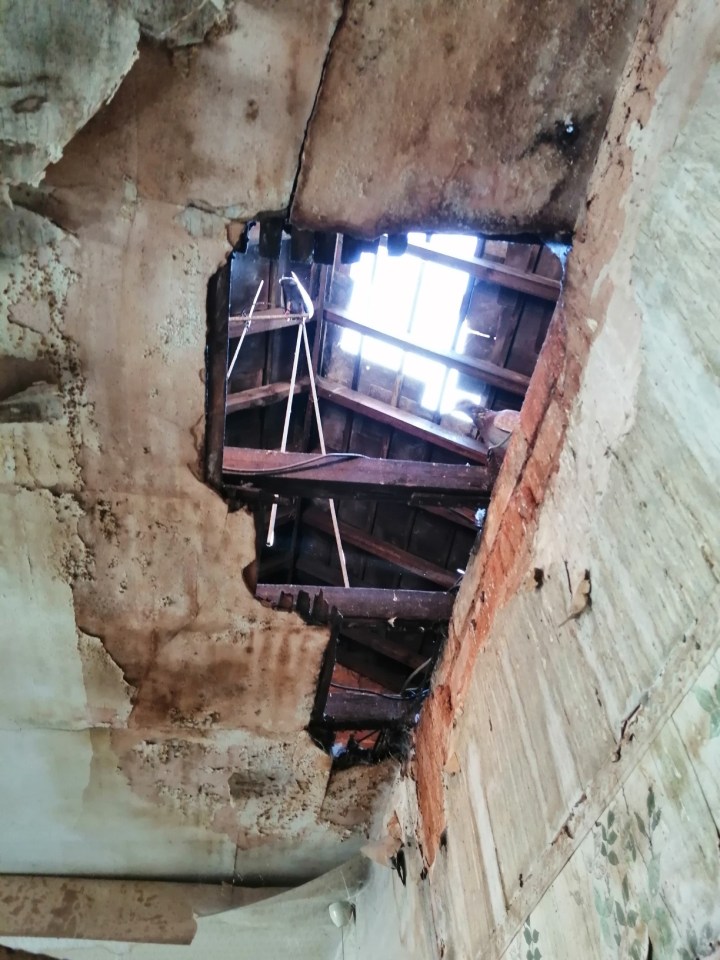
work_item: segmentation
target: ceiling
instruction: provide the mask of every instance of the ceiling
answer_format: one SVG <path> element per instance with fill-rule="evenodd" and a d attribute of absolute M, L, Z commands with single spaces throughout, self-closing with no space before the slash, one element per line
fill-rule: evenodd
<path fill-rule="evenodd" d="M 641 4 L 636 2 L 473 3 L 241 2 L 218 5 L 185 0 L 162 7 L 136 1 L 74 3 L 6 3 L 0 63 L 0 177 L 15 206 L 5 211 L 0 232 L 0 361 L 15 396 L 38 381 L 47 385 L 41 416 L 0 423 L 4 455 L 0 500 L 0 604 L 8 632 L 0 755 L 13 776 L 4 786 L 3 870 L 10 872 L 189 879 L 252 879 L 280 885 L 313 878 L 348 858 L 363 845 L 396 767 L 337 770 L 306 733 L 328 633 L 258 603 L 242 583 L 241 573 L 255 557 L 255 530 L 249 512 L 231 512 L 202 478 L 207 283 L 227 257 L 240 225 L 260 213 L 289 213 L 296 225 L 360 237 L 421 226 L 532 234 L 536 247 L 521 269 L 557 277 L 538 254 L 537 235 L 567 236 L 582 212 L 586 181 Z M 348 507 L 342 521 L 427 561 L 434 537 L 447 537 L 440 566 L 452 575 L 475 536 L 467 521 L 414 509 L 390 515 L 380 506 L 360 518 Z M 325 417 L 334 448 L 444 458 L 445 449 L 324 397 Z M 496 331 L 504 317 L 532 316 L 518 292 L 480 283 L 473 291 L 473 323 Z M 299 527 L 310 580 L 332 582 L 338 576 L 329 540 L 306 520 Z M 500 357 L 502 367 L 530 375 L 547 317 L 536 314 L 524 351 Z M 415 583 L 401 566 L 378 566 L 351 552 L 358 582 Z M 247 428 L 247 444 L 276 441 L 278 414 L 271 406 Z M 379 372 L 361 371 L 349 387 L 370 398 L 381 388 Z M 347 372 L 329 343 L 324 376 L 347 387 Z M 512 243 L 482 252 L 502 264 L 526 254 Z M 279 581 L 285 570 L 263 554 L 264 576 Z M 413 402 L 406 384 L 395 405 Z"/>

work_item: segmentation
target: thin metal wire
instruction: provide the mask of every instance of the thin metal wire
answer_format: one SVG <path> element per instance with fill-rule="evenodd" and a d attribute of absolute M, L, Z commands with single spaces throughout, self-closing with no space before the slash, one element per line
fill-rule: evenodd
<path fill-rule="evenodd" d="M 299 326 L 294 355 L 290 385 L 280 450 L 281 452 L 285 452 L 286 448 L 292 409 L 302 336 L 305 327 L 303 321 Z M 275 526 L 277 514 L 278 504 L 276 499 L 273 503 L 271 509 L 266 545 L 271 548 L 274 543 Z"/>
<path fill-rule="evenodd" d="M 245 337 L 250 327 L 253 313 L 259 297 L 264 281 L 261 280 L 247 318 L 238 344 L 226 376 L 226 382 L 228 382 L 231 376 Z"/>
<path fill-rule="evenodd" d="M 433 657 L 426 660 L 409 675 L 405 681 L 401 690 L 401 695 L 409 687 L 412 680 L 429 666 L 431 665 Z"/>
<path fill-rule="evenodd" d="M 330 686 L 339 689 L 349 692 L 356 693 L 363 695 L 370 695 L 396 701 L 402 701 L 410 703 L 415 698 L 394 694 L 388 694 L 377 691 L 369 690 L 365 688 L 354 687 L 331 681 Z"/>
<path fill-rule="evenodd" d="M 301 328 L 305 349 L 312 397 L 321 452 L 323 456 L 327 454 L 319 408 L 319 404 L 316 387 L 310 347 L 305 322 L 301 323 Z M 334 500 L 330 497 L 329 506 L 343 580 L 344 587 L 348 588 L 350 586 L 344 551 L 341 540 Z"/>

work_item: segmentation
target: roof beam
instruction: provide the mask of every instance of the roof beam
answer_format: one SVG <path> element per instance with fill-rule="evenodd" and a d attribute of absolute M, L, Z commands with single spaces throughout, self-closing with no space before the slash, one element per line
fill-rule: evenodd
<path fill-rule="evenodd" d="M 413 504 L 460 502 L 475 504 L 489 494 L 493 482 L 490 468 L 478 465 L 450 464 L 400 460 L 387 460 L 346 455 L 329 456 L 232 447 L 225 447 L 223 461 L 223 472 L 226 480 L 240 485 L 247 484 L 279 495 L 330 498 L 399 500 Z"/>
<path fill-rule="evenodd" d="M 378 540 L 365 532 L 342 522 L 338 523 L 340 535 L 344 545 L 350 545 L 397 567 L 404 571 L 435 583 L 448 590 L 455 586 L 458 575 L 442 567 L 383 541 Z M 332 537 L 334 533 L 330 514 L 316 507 L 311 507 L 302 515 L 302 522 Z"/>
<path fill-rule="evenodd" d="M 318 396 L 328 401 L 427 442 L 432 445 L 445 449 L 480 464 L 487 463 L 487 448 L 477 441 L 454 432 L 421 417 L 355 391 L 343 385 L 324 378 L 318 378 L 317 385 Z"/>
<path fill-rule="evenodd" d="M 268 309 L 255 311 L 246 335 L 265 333 L 300 325 L 304 315 L 292 314 L 284 314 L 280 308 L 272 307 Z M 240 336 L 248 320 L 247 316 L 229 316 L 228 333 L 230 339 L 236 338 Z M 313 318 L 305 318 L 307 323 L 313 322 Z"/>
<path fill-rule="evenodd" d="M 370 730 L 394 725 L 404 721 L 415 715 L 420 707 L 418 701 L 404 698 L 384 696 L 378 693 L 340 689 L 331 686 L 325 707 L 322 725 L 331 730 L 353 729 L 358 730 Z"/>
<path fill-rule="evenodd" d="M 483 258 L 453 255 L 430 249 L 418 244 L 408 243 L 407 252 L 424 260 L 455 268 L 471 274 L 478 280 L 495 284 L 502 287 L 541 298 L 555 303 L 559 298 L 562 284 L 554 279 L 516 269 L 506 264 Z"/>
<path fill-rule="evenodd" d="M 329 610 L 335 608 L 345 618 L 389 619 L 395 617 L 400 620 L 448 620 L 451 615 L 454 597 L 442 591 L 421 591 L 368 588 L 363 587 L 353 588 L 282 584 L 265 584 L 259 583 L 255 593 L 256 599 L 282 610 L 302 609 L 306 604 L 310 609 L 319 601 L 320 605 Z M 305 604 L 300 598 L 301 593 L 305 598 Z"/>
<path fill-rule="evenodd" d="M 486 361 L 450 350 L 441 350 L 419 345 L 411 337 L 387 332 L 352 318 L 345 312 L 337 308 L 324 311 L 325 319 L 337 325 L 377 339 L 404 350 L 441 363 L 489 384 L 523 397 L 529 384 L 529 377 Z"/>
<path fill-rule="evenodd" d="M 226 410 L 228 414 L 242 411 L 253 408 L 268 406 L 286 399 L 290 391 L 290 384 L 286 382 L 277 382 L 227 395 Z M 295 382 L 294 396 L 307 391 L 309 384 L 309 377 L 304 377 Z"/>

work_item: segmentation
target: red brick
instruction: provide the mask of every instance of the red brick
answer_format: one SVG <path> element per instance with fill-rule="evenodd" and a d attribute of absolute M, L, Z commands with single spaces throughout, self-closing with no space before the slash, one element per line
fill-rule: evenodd
<path fill-rule="evenodd" d="M 528 442 L 532 443 L 558 378 L 564 366 L 565 348 L 564 314 L 560 305 L 553 318 L 523 403 L 520 419 L 521 430 Z"/>

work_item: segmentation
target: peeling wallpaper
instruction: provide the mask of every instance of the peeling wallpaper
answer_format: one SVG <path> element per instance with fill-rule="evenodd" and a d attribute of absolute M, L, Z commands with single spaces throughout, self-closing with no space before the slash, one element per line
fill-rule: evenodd
<path fill-rule="evenodd" d="M 676 710 L 608 808 L 600 816 L 575 853 L 525 923 L 505 955 L 510 960 L 576 957 L 645 959 L 648 955 L 675 960 L 693 960 L 715 955 L 720 943 L 720 861 L 717 848 L 717 824 L 720 814 L 718 771 L 720 767 L 720 728 L 713 718 L 720 713 L 720 672 L 716 655 Z"/>

